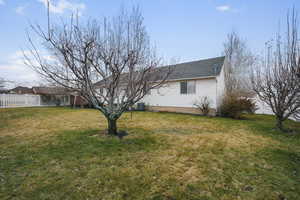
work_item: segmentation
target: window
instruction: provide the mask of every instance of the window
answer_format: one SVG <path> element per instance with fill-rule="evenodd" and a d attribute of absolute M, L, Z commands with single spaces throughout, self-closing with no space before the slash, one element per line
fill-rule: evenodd
<path fill-rule="evenodd" d="M 183 94 L 195 94 L 196 92 L 196 82 L 194 81 L 182 81 L 184 82 L 180 82 L 180 93 Z"/>
<path fill-rule="evenodd" d="M 183 94 L 187 94 L 187 82 L 186 81 L 184 82 L 180 82 L 180 93 Z"/>
<path fill-rule="evenodd" d="M 194 81 L 188 81 L 187 84 L 187 93 L 190 94 L 195 94 L 196 92 L 196 82 Z"/>
<path fill-rule="evenodd" d="M 64 99 L 64 103 L 68 103 L 69 101 L 69 96 L 65 96 Z"/>

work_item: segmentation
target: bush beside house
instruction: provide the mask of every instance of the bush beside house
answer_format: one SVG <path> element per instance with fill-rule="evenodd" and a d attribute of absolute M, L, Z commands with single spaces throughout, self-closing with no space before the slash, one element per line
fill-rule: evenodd
<path fill-rule="evenodd" d="M 226 95 L 223 99 L 221 104 L 219 108 L 219 115 L 223 117 L 227 117 L 235 119 L 241 119 L 243 113 L 255 113 L 256 108 L 257 110 L 255 102 L 250 98 L 246 97 L 241 97 L 237 95 L 232 94 L 230 95 Z"/>

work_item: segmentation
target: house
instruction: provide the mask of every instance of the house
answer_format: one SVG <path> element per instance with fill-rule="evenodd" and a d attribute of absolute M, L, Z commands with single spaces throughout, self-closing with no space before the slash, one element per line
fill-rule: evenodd
<path fill-rule="evenodd" d="M 84 107 L 87 103 L 82 97 L 75 92 L 65 88 L 61 87 L 34 87 L 30 88 L 19 86 L 15 88 L 7 91 L 2 92 L 5 93 L 0 95 L 0 107 L 20 107 L 43 106 L 70 106 L 70 105 L 74 106 L 79 106 Z"/>
<path fill-rule="evenodd" d="M 225 57 L 218 57 L 201 60 L 160 67 L 159 73 L 171 73 L 168 77 L 167 82 L 161 87 L 156 89 L 152 89 L 139 103 L 145 103 L 148 110 L 155 111 L 163 111 L 172 112 L 189 113 L 200 114 L 200 111 L 194 106 L 195 102 L 200 100 L 203 97 L 207 97 L 211 104 L 211 114 L 215 114 L 223 96 L 225 88 L 224 77 L 224 63 Z M 100 89 L 101 89 L 104 81 L 99 81 L 94 85 Z M 101 92 L 105 92 L 103 88 Z"/>
<path fill-rule="evenodd" d="M 12 94 L 33 94 L 33 92 L 31 88 L 21 86 L 17 86 L 19 87 L 16 87 L 12 89 L 9 90 L 9 93 Z"/>
<path fill-rule="evenodd" d="M 86 99 L 77 92 L 72 92 L 70 98 L 70 105 L 73 107 L 82 107 L 80 108 L 87 107 L 92 107 Z"/>
<path fill-rule="evenodd" d="M 168 78 L 167 83 L 163 87 L 156 89 L 152 89 L 142 100 L 147 106 L 148 109 L 152 111 L 163 111 L 172 112 L 189 113 L 200 114 L 200 111 L 193 105 L 203 97 L 208 97 L 211 104 L 211 113 L 215 114 L 223 96 L 225 88 L 224 77 L 224 65 L 225 57 L 218 57 L 214 58 L 182 63 L 169 66 L 171 68 L 172 72 Z"/>
<path fill-rule="evenodd" d="M 8 92 L 9 94 L 26 95 L 39 95 L 40 97 L 40 103 L 39 101 L 40 106 L 59 106 L 59 105 L 63 106 L 70 105 L 71 95 L 71 91 L 70 93 L 67 89 L 60 87 L 33 87 L 31 88 L 20 86 L 17 87 L 9 90 Z"/>
<path fill-rule="evenodd" d="M 41 103 L 40 101 L 41 106 L 65 106 L 70 105 L 71 97 L 71 92 L 68 90 L 64 88 L 60 87 L 32 87 L 33 94 L 42 96 L 41 97 Z"/>
<path fill-rule="evenodd" d="M 50 106 L 56 105 L 57 106 L 63 106 L 82 107 L 89 107 L 89 105 L 87 101 L 80 95 L 75 92 L 62 87 L 32 87 L 33 93 L 41 96 L 41 105 Z"/>
<path fill-rule="evenodd" d="M 16 94 L 21 95 L 38 95 L 40 96 L 40 100 L 39 105 L 42 106 L 70 106 L 68 105 L 75 107 L 88 107 L 89 105 L 87 101 L 80 95 L 75 92 L 62 87 L 33 87 L 31 88 L 20 86 L 17 87 L 7 91 L 3 90 L 4 91 L 0 90 L 0 93 Z"/>

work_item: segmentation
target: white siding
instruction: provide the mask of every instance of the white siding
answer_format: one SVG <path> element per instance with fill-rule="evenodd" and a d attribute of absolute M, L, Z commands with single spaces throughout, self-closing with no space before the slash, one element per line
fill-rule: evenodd
<path fill-rule="evenodd" d="M 255 101 L 257 108 L 258 109 L 254 112 L 257 114 L 261 114 L 274 115 L 274 114 L 270 106 L 263 102 L 257 97 L 259 96 L 256 96 L 253 100 Z M 300 120 L 298 119 L 296 119 L 292 116 L 290 116 L 289 119 L 294 120 L 300 122 Z"/>
<path fill-rule="evenodd" d="M 163 106 L 186 107 L 194 107 L 193 104 L 195 101 L 200 99 L 201 97 L 206 96 L 211 100 L 213 109 L 214 108 L 216 108 L 216 94 L 217 90 L 216 85 L 216 79 L 214 78 L 208 78 L 210 79 L 189 80 L 192 81 L 196 81 L 196 93 L 194 94 L 180 94 L 180 81 L 176 81 L 167 83 L 167 84 L 159 89 L 155 89 L 151 90 L 151 94 L 145 96 L 142 101 L 143 102 L 148 105 L 155 106 Z"/>
<path fill-rule="evenodd" d="M 266 114 L 273 115 L 273 112 L 270 106 L 269 106 L 265 103 L 261 101 L 258 97 L 255 97 L 254 100 L 256 104 L 257 108 L 256 112 L 254 113 L 261 114 Z"/>

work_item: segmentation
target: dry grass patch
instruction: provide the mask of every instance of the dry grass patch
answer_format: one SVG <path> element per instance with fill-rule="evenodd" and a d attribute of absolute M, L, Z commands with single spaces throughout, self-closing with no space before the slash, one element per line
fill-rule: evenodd
<path fill-rule="evenodd" d="M 1 109 L 0 114 L 5 117 L 0 119 L 0 168 L 0 199 L 150 199 L 154 200 L 165 199 L 250 199 L 276 199 L 283 196 L 289 199 L 298 199 L 300 188 L 299 180 L 300 168 L 300 143 L 298 135 L 289 136 L 272 130 L 273 117 L 255 115 L 247 117 L 251 120 L 236 121 L 231 119 L 213 118 L 179 114 L 140 112 L 134 112 L 131 120 L 131 113 L 125 113 L 119 121 L 119 128 L 125 130 L 130 133 L 122 140 L 111 137 L 97 137 L 106 127 L 106 121 L 97 110 L 88 109 L 48 108 L 30 108 L 26 109 Z M 293 127 L 296 131 L 300 130 L 299 124 L 289 121 L 286 126 Z"/>

